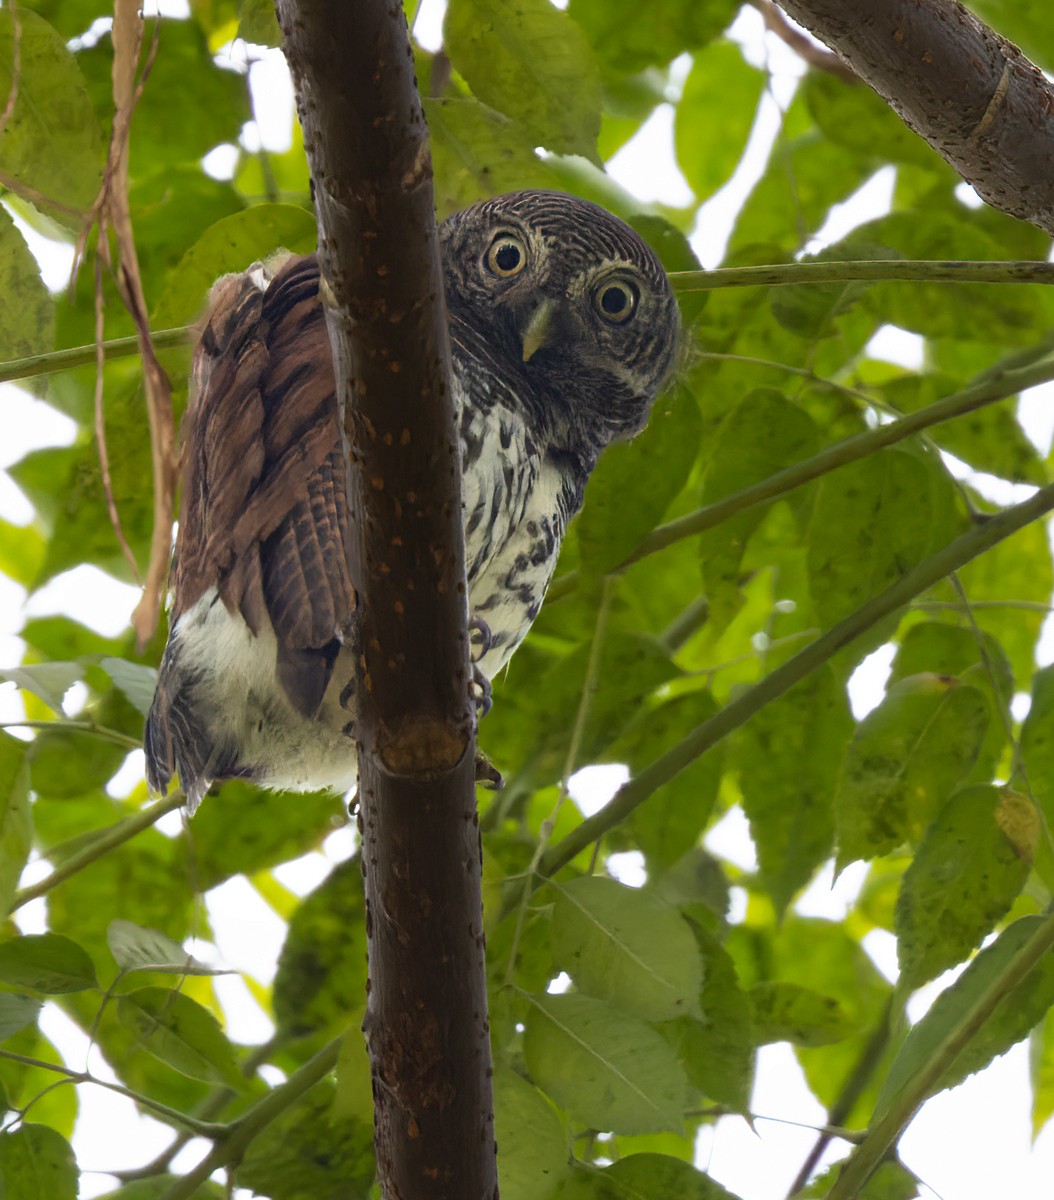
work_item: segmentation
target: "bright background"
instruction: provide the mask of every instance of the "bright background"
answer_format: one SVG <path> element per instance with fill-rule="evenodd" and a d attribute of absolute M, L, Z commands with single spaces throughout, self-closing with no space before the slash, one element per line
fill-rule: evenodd
<path fill-rule="evenodd" d="M 990 1200 L 994 1196 L 1043 1197 L 1054 1195 L 1054 1130 L 1050 1126 L 1031 1144 L 1027 1045 L 1022 1043 L 964 1084 L 927 1102 L 901 1142 L 901 1157 L 926 1185 L 922 1193 L 946 1200 Z M 781 1200 L 816 1138 L 813 1128 L 826 1114 L 810 1093 L 788 1044 L 761 1048 L 752 1108 L 758 1119 L 753 1131 L 742 1118 L 723 1118 L 700 1132 L 696 1162 L 744 1200 Z M 764 28 L 758 11 L 746 7 L 730 31 L 755 64 L 771 72 L 771 88 L 761 107 L 745 157 L 731 181 L 703 206 L 690 241 L 705 267 L 718 265 L 736 212 L 764 168 L 781 110 L 788 104 L 803 68 L 800 59 Z M 24 650 L 17 633 L 26 616 L 66 612 L 105 636 L 124 630 L 139 593 L 87 565 L 56 578 L 28 600 L 22 588 L 0 576 L 0 667 L 17 664 Z M 171 1139 L 168 1128 L 138 1114 L 131 1102 L 97 1087 L 83 1086 L 74 1142 L 83 1170 L 82 1197 L 97 1196 L 115 1186 L 103 1168 L 132 1167 L 150 1161 Z M 211 891 L 205 899 L 223 966 L 243 970 L 269 983 L 286 928 L 245 880 L 234 879 Z M 14 386 L 0 385 L 4 435 L 0 444 L 0 516 L 15 523 L 28 523 L 33 511 L 4 469 L 33 449 L 70 443 L 76 431 L 73 422 Z M 676 166 L 673 150 L 673 108 L 663 105 L 607 166 L 612 177 L 643 202 L 691 203 L 692 194 Z M 280 53 L 235 42 L 219 58 L 229 69 L 249 72 L 257 120 L 242 129 L 245 148 L 289 148 L 293 91 Z M 834 212 L 809 248 L 813 252 L 889 209 L 894 172 L 881 170 Z M 253 1044 L 269 1037 L 273 1026 L 236 976 L 215 979 L 233 1041 Z M 350 827 L 330 836 L 323 849 L 275 870 L 280 882 L 303 896 L 355 848 Z M 794 906 L 801 914 L 842 919 L 867 871 L 856 863 L 834 883 L 828 867 Z M 71 1063 L 85 1061 L 101 1079 L 114 1078 L 83 1034 L 53 1005 L 45 1005 L 40 1025 Z M 880 701 L 893 650 L 885 646 L 863 662 L 850 683 L 851 703 L 858 719 Z M 756 865 L 745 818 L 736 808 L 706 838 L 709 847 L 747 870 Z M 1042 453 L 1048 453 L 1054 431 L 1054 386 L 1023 395 L 1019 419 Z M 587 815 L 602 806 L 625 777 L 618 767 L 582 770 L 572 781 L 573 796 Z M 52 290 L 66 285 L 73 247 L 46 241 L 20 224 Z M 886 326 L 871 343 L 869 354 L 911 367 L 920 364 L 922 338 Z M 424 0 L 415 27 L 416 38 L 429 50 L 440 45 L 444 0 Z M 1035 489 L 1002 485 L 951 462 L 954 472 L 1000 503 L 1023 498 Z M 893 935 L 875 930 L 864 939 L 865 948 L 888 979 L 897 978 Z M 122 796 L 143 773 L 142 752 L 133 752 L 110 786 Z M 611 865 L 627 885 L 643 881 L 640 856 L 623 854 Z M 219 147 L 206 159 L 209 171 L 224 179 L 233 171 L 236 149 Z M 17 691 L 0 686 L 0 723 L 25 716 Z M 21 909 L 16 920 L 23 932 L 43 931 L 43 900 Z M 908 1012 L 917 1020 L 956 971 L 921 990 Z M 1049 621 L 1037 655 L 1042 666 L 1054 661 L 1054 626 Z M 173 1165 L 184 1169 L 203 1155 L 204 1143 L 191 1143 Z M 187 16 L 183 0 L 163 0 L 164 15 Z M 673 87 L 681 86 L 691 63 L 674 63 Z M 47 873 L 45 863 L 30 864 L 25 883 Z M 173 834 L 181 819 L 171 814 L 159 828 Z M 191 945 L 187 948 L 207 960 L 213 948 Z M 1021 717 L 1028 697 L 1017 697 L 1014 716 Z M 981 203 L 963 183 L 963 199 Z M 845 1153 L 837 1143 L 825 1161 Z"/>

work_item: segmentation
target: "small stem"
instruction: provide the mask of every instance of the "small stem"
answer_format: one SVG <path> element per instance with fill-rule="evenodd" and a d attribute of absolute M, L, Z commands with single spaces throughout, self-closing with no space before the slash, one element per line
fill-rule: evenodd
<path fill-rule="evenodd" d="M 12 913 L 31 901 L 38 898 L 100 858 L 110 851 L 156 823 L 161 817 L 181 807 L 186 800 L 183 792 L 177 789 L 168 796 L 121 820 L 102 832 L 87 845 L 64 862 L 43 880 L 16 893 L 10 909 Z"/>
<path fill-rule="evenodd" d="M 904 1086 L 884 1117 L 869 1130 L 863 1142 L 850 1157 L 828 1196 L 828 1200 L 854 1200 L 884 1156 L 953 1061 L 981 1029 L 999 1003 L 1019 985 L 1044 956 L 1054 948 L 1054 912 L 1045 918 L 1028 941 L 1024 943 L 999 977 L 994 980 L 950 1031 L 932 1056 Z"/>
<path fill-rule="evenodd" d="M 98 346 L 94 344 L 57 350 L 38 355 L 0 363 L 0 383 L 34 377 L 93 364 L 96 360 Z M 101 342 L 104 361 L 137 356 L 140 352 L 139 338 L 135 335 Z M 151 336 L 155 350 L 189 344 L 192 336 L 192 327 L 181 327 L 154 332 Z"/>
<path fill-rule="evenodd" d="M 190 1200 L 196 1190 L 214 1171 L 240 1161 L 247 1147 L 258 1134 L 336 1066 L 343 1035 L 333 1040 L 286 1081 L 271 1091 L 237 1120 L 228 1126 L 222 1138 L 199 1164 L 161 1196 L 159 1200 Z"/>
<path fill-rule="evenodd" d="M 669 276 L 675 292 L 707 291 L 731 287 L 902 281 L 941 283 L 1054 283 L 1054 263 L 1028 260 L 996 261 L 861 260 L 857 261 L 808 262 L 723 268 L 707 271 L 676 272 Z"/>
<path fill-rule="evenodd" d="M 55 1073 L 74 1083 L 92 1084 L 114 1092 L 127 1098 L 139 1105 L 189 1129 L 199 1136 L 214 1138 L 226 1133 L 228 1126 L 199 1121 L 175 1109 L 154 1100 L 123 1085 L 99 1079 L 87 1071 L 78 1072 L 62 1065 L 0 1049 L 0 1058 Z"/>
<path fill-rule="evenodd" d="M 27 728 L 37 730 L 61 729 L 89 733 L 131 750 L 136 750 L 142 748 L 142 740 L 98 724 L 91 721 L 59 718 L 48 720 L 30 720 L 12 721 L 0 723 L 0 729 L 15 728 Z"/>
<path fill-rule="evenodd" d="M 806 1184 L 832 1138 L 840 1138 L 860 1144 L 866 1136 L 858 1131 L 849 1138 L 844 1132 L 836 1132 L 848 1117 L 860 1096 L 874 1075 L 889 1043 L 893 1025 L 894 999 L 892 995 L 861 1054 L 828 1112 L 828 1123 L 820 1129 L 818 1138 L 787 1193 L 787 1200 L 791 1200 Z"/>

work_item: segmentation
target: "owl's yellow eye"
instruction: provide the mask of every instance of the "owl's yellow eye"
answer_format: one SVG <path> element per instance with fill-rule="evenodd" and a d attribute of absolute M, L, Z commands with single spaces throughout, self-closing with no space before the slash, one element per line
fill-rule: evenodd
<path fill-rule="evenodd" d="M 485 261 L 489 270 L 500 277 L 507 278 L 517 275 L 526 265 L 527 257 L 526 248 L 519 238 L 510 234 L 500 234 L 495 238 L 487 252 Z"/>
<path fill-rule="evenodd" d="M 627 280 L 617 279 L 610 279 L 601 283 L 594 291 L 594 303 L 601 317 L 611 323 L 619 324 L 628 320 L 636 310 L 639 298 L 637 287 Z"/>

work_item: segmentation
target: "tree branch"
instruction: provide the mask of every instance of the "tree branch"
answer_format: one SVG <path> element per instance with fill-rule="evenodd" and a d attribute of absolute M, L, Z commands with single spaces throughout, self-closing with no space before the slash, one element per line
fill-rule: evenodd
<path fill-rule="evenodd" d="M 706 531 L 745 511 L 783 496 L 824 475 L 901 441 L 935 425 L 966 414 L 1025 390 L 1054 380 L 1054 362 L 1045 358 L 1028 366 L 1003 368 L 985 374 L 969 386 L 917 411 L 827 447 L 815 455 L 774 473 L 759 482 L 659 526 L 614 570 L 620 572 L 637 562 L 678 542 Z M 578 586 L 579 571 L 572 571 L 555 581 L 548 593 L 549 604 L 571 592 Z"/>
<path fill-rule="evenodd" d="M 396 0 L 278 0 L 278 16 L 295 85 L 319 220 L 322 281 L 349 457 L 350 574 L 358 599 L 353 632 L 359 649 L 356 714 L 370 973 L 366 1027 L 374 1084 L 377 1160 L 382 1189 L 393 1200 L 491 1200 L 497 1193 L 483 950 L 480 843 L 474 791 L 474 712 L 471 704 L 458 433 L 450 380 L 445 308 L 434 220 L 431 161 L 402 5 Z"/>
<path fill-rule="evenodd" d="M 538 869 L 540 878 L 552 875 L 581 851 L 623 821 L 653 793 L 769 703 L 779 698 L 856 638 L 952 572 L 1023 527 L 1054 509 L 1054 484 L 1050 484 L 1023 503 L 997 513 L 906 573 L 902 578 L 869 601 L 738 697 L 620 788 L 608 804 L 577 827 L 543 857 Z"/>
<path fill-rule="evenodd" d="M 994 207 L 1033 224 L 1054 236 L 1054 104 L 1054 89 L 1041 72 L 1017 47 L 978 20 L 958 0 L 777 0 L 785 12 L 833 50 Z"/>
<path fill-rule="evenodd" d="M 992 283 L 1033 283 L 1054 284 L 1054 263 L 1028 260 L 995 261 L 883 260 L 812 261 L 781 264 L 723 268 L 675 273 L 669 277 L 675 292 L 694 292 L 746 286 L 773 286 L 854 282 L 905 281 L 955 283 L 975 282 Z"/>

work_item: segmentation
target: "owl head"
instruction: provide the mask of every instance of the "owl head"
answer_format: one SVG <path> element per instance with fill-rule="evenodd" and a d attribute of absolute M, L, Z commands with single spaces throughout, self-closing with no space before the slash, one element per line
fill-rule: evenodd
<path fill-rule="evenodd" d="M 651 404 L 674 364 L 679 324 L 678 308 L 658 257 L 631 227 L 596 204 L 558 192 L 522 191 L 483 201 L 447 219 L 439 229 L 454 359 L 467 358 L 487 377 L 478 379 L 481 388 L 502 391 L 505 401 L 521 408 L 533 431 L 553 449 L 579 455 L 589 467 L 609 442 L 636 433 L 645 425 Z"/>

